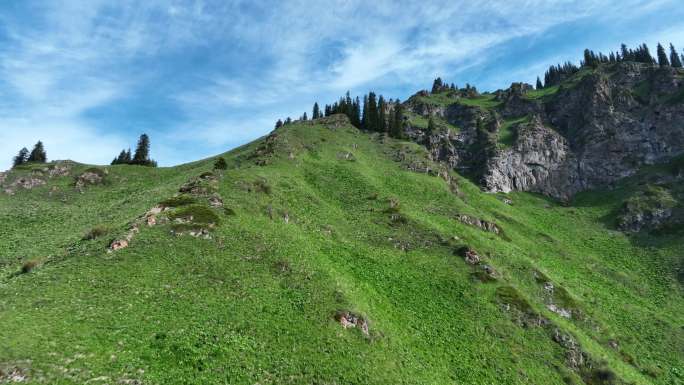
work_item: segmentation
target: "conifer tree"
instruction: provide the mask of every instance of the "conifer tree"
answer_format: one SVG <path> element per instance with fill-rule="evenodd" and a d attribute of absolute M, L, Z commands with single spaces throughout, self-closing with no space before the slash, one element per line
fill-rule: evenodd
<path fill-rule="evenodd" d="M 121 164 L 125 164 L 129 162 L 130 160 L 131 159 L 127 159 L 127 154 L 126 150 L 122 150 L 119 155 L 115 158 L 114 159 L 111 164 L 114 165 Z"/>
<path fill-rule="evenodd" d="M 543 85 L 539 77 L 537 77 L 536 85 L 536 89 L 539 90 L 543 88 Z"/>
<path fill-rule="evenodd" d="M 307 114 L 308 113 L 304 112 L 301 120 L 303 121 L 307 121 L 308 119 Z"/>
<path fill-rule="evenodd" d="M 312 119 L 318 119 L 322 116 L 321 115 L 318 103 L 316 101 L 313 106 Z"/>
<path fill-rule="evenodd" d="M 670 47 L 670 60 L 672 67 L 678 68 L 682 68 L 682 61 L 680 57 L 673 44 L 671 42 Z"/>
<path fill-rule="evenodd" d="M 385 112 L 386 107 L 386 103 L 383 96 L 381 95 L 379 96 L 378 105 L 378 131 L 381 132 L 387 132 L 386 111 Z"/>
<path fill-rule="evenodd" d="M 621 44 L 621 56 L 623 61 L 629 61 L 634 60 L 629 57 L 631 56 L 630 52 L 627 47 L 625 43 Z"/>
<path fill-rule="evenodd" d="M 150 159 L 149 155 L 150 149 L 150 142 L 148 134 L 142 134 L 139 138 L 135 153 L 131 162 L 131 164 L 149 166 L 154 166 L 157 164 Z"/>
<path fill-rule="evenodd" d="M 374 92 L 369 92 L 368 97 L 368 116 L 367 129 L 370 131 L 378 131 L 378 109 L 376 96 Z"/>
<path fill-rule="evenodd" d="M 396 138 L 403 138 L 403 107 L 397 99 L 393 113 L 393 122 L 391 128 L 390 136 Z"/>
<path fill-rule="evenodd" d="M 283 125 L 283 121 L 280 119 L 279 118 L 275 124 L 275 129 L 278 129 L 282 127 Z"/>
<path fill-rule="evenodd" d="M 19 152 L 14 158 L 13 161 L 13 167 L 16 167 L 26 163 L 28 161 L 28 157 L 29 153 L 28 149 L 24 147 Z"/>
<path fill-rule="evenodd" d="M 431 93 L 437 93 L 441 91 L 443 86 L 443 82 L 441 78 L 439 77 L 434 80 Z"/>
<path fill-rule="evenodd" d="M 289 117 L 288 116 L 285 120 L 284 125 L 288 125 L 292 123 L 292 119 Z"/>
<path fill-rule="evenodd" d="M 30 162 L 45 163 L 47 160 L 47 156 L 42 142 L 38 141 L 35 145 L 28 158 L 27 161 Z"/>
<path fill-rule="evenodd" d="M 657 53 L 658 63 L 660 67 L 663 67 L 670 66 L 669 60 L 664 48 L 660 43 L 658 43 L 657 48 Z"/>

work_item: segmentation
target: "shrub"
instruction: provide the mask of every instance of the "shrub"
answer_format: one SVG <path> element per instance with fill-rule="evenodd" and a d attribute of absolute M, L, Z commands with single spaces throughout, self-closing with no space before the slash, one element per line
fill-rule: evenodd
<path fill-rule="evenodd" d="M 261 179 L 257 179 L 254 183 L 255 190 L 258 192 L 264 193 L 268 195 L 270 195 L 272 191 L 272 189 L 268 182 L 265 178 L 259 178 Z"/>
<path fill-rule="evenodd" d="M 160 205 L 166 207 L 177 207 L 184 206 L 196 203 L 196 199 L 190 195 L 184 194 L 172 197 L 159 202 Z"/>
<path fill-rule="evenodd" d="M 616 380 L 616 376 L 614 372 L 609 369 L 603 368 L 599 369 L 595 369 L 586 375 L 584 379 L 585 383 L 591 385 L 610 385 L 615 384 Z"/>
<path fill-rule="evenodd" d="M 214 165 L 214 169 L 219 170 L 226 170 L 228 167 L 227 163 L 223 157 L 219 157 L 215 160 Z"/>
<path fill-rule="evenodd" d="M 96 226 L 91 229 L 85 233 L 82 239 L 85 240 L 93 240 L 107 234 L 108 233 L 108 229 L 106 227 L 102 226 Z"/>
<path fill-rule="evenodd" d="M 522 297 L 518 290 L 511 286 L 502 286 L 496 289 L 496 295 L 500 302 L 510 305 L 514 307 L 521 312 L 529 314 L 533 314 L 534 312 L 527 300 Z"/>
<path fill-rule="evenodd" d="M 21 268 L 21 274 L 25 274 L 29 273 L 38 267 L 39 263 L 37 260 L 29 260 L 24 263 Z"/>
<path fill-rule="evenodd" d="M 194 223 L 199 224 L 214 224 L 218 225 L 220 223 L 220 219 L 214 211 L 208 207 L 201 205 L 190 205 L 184 207 L 173 213 L 169 215 L 169 218 L 173 220 L 176 219 L 182 219 L 189 220 Z"/>

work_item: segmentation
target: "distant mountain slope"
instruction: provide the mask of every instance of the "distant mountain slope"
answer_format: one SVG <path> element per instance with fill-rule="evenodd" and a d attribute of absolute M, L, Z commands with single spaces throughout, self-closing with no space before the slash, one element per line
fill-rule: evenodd
<path fill-rule="evenodd" d="M 487 194 L 443 164 L 434 162 L 425 146 L 358 131 L 340 114 L 321 119 L 286 125 L 266 137 L 223 155 L 229 165 L 226 171 L 212 170 L 213 159 L 173 168 L 156 169 L 126 165 L 94 168 L 70 163 L 22 166 L 3 177 L 0 199 L 0 382 L 63 384 L 463 384 L 675 384 L 684 381 L 684 298 L 682 294 L 684 239 L 680 223 L 682 162 L 645 169 L 610 190 L 580 193 L 567 205 L 531 193 Z M 617 227 L 632 220 L 640 226 L 621 233 Z M 651 219 L 663 204 L 671 215 Z"/>
<path fill-rule="evenodd" d="M 633 175 L 641 166 L 668 161 L 684 152 L 684 69 L 632 62 L 603 63 L 594 68 L 586 66 L 558 84 L 535 90 L 530 84 L 514 83 L 509 89 L 481 95 L 471 90 L 445 89 L 431 93 L 424 91 L 413 96 L 404 104 L 411 113 L 409 133 L 413 139 L 427 145 L 435 159 L 441 160 L 471 176 L 489 191 L 529 191 L 538 192 L 562 199 L 570 199 L 576 192 L 607 186 L 626 176 Z M 426 130 L 429 117 L 436 119 L 442 129 L 431 133 Z"/>

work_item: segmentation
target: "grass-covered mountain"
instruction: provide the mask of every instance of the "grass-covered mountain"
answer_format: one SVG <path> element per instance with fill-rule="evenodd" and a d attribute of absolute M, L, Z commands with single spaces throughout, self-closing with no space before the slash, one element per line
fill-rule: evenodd
<path fill-rule="evenodd" d="M 128 165 L 97 167 L 70 162 L 21 165 L 0 178 L 0 383 L 79 384 L 678 384 L 684 382 L 684 234 L 682 227 L 684 159 L 675 155 L 651 165 L 635 164 L 630 176 L 569 196 L 563 201 L 529 192 L 485 193 L 476 174 L 440 156 L 452 141 L 436 145 L 439 133 L 422 133 L 430 118 L 437 120 L 438 130 L 455 141 L 461 130 L 453 116 L 416 106 L 438 106 L 445 112 L 472 105 L 500 123 L 483 140 L 498 139 L 501 146 L 463 161 L 486 166 L 517 144 L 526 114 L 503 118 L 501 94 L 456 95 L 425 93 L 407 101 L 408 141 L 356 129 L 343 114 L 291 123 L 250 144 L 221 155 L 228 162 L 226 170 L 214 169 L 215 158 L 171 168 L 152 168 Z M 521 97 L 536 100 L 560 94 L 576 80 L 570 79 L 553 90 L 529 91 Z M 545 115 L 532 112 L 528 115 L 544 124 Z"/>

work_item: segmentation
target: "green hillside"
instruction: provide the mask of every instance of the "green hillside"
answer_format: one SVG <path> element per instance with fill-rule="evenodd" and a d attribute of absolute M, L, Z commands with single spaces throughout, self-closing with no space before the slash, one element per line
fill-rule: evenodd
<path fill-rule="evenodd" d="M 675 166 L 652 167 L 609 190 L 581 193 L 568 205 L 530 193 L 484 194 L 474 183 L 428 160 L 424 146 L 356 130 L 340 114 L 326 118 L 287 125 L 264 138 L 223 155 L 229 169 L 213 170 L 214 158 L 168 169 L 123 165 L 99 168 L 66 162 L 68 176 L 30 164 L 11 171 L 4 185 L 21 177 L 45 180 L 45 185 L 0 194 L 0 383 L 66 384 L 684 384 L 684 301 L 682 286 L 684 235 L 676 228 L 653 233 L 622 233 L 615 227 L 628 199 L 639 200 L 649 186 L 666 190 L 675 206 L 681 203 L 681 182 L 660 182 L 678 172 Z M 128 247 L 111 252 L 112 243 L 129 235 Z"/>

